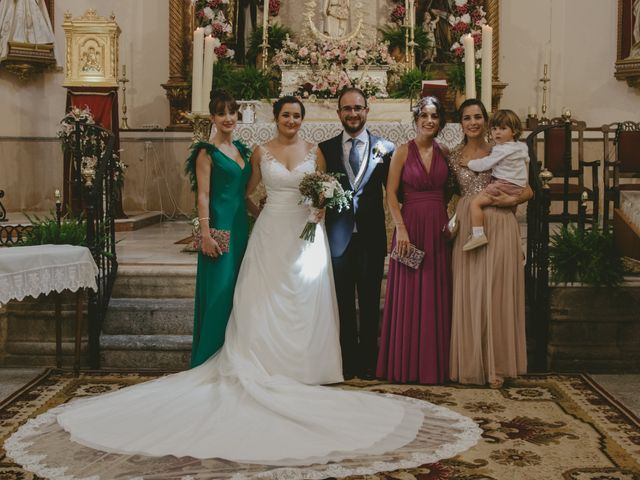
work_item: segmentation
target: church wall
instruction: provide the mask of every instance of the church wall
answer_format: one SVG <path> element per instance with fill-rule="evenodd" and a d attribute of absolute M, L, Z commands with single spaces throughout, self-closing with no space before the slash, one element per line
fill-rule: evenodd
<path fill-rule="evenodd" d="M 522 118 L 526 117 L 528 106 L 537 106 L 539 115 L 542 102 L 542 89 L 539 80 L 542 76 L 546 50 L 550 51 L 550 99 L 547 116 L 551 117 L 560 115 L 564 106 L 570 108 L 575 118 L 586 121 L 589 127 L 598 127 L 603 124 L 623 120 L 640 121 L 640 89 L 629 87 L 625 82 L 616 80 L 613 76 L 617 45 L 617 0 L 611 0 L 507 0 L 499 2 L 501 7 L 500 50 L 500 79 L 508 84 L 500 106 L 515 110 Z"/>
<path fill-rule="evenodd" d="M 563 106 L 571 108 L 576 118 L 583 119 L 592 127 L 617 120 L 632 119 L 640 120 L 640 89 L 633 89 L 613 77 L 616 53 L 617 0 L 502 0 L 501 5 L 500 79 L 508 84 L 501 105 L 513 109 L 524 118 L 529 105 L 541 106 L 542 96 L 539 81 L 547 45 L 551 47 L 551 89 L 549 117 L 559 115 Z M 0 70 L 0 188 L 8 192 L 2 203 L 10 210 L 42 211 L 53 207 L 53 190 L 62 185 L 62 159 L 60 145 L 55 136 L 57 124 L 64 112 L 65 96 L 63 72 L 47 72 L 26 83 L 21 83 L 8 73 Z M 129 124 L 133 127 L 156 123 L 163 128 L 168 122 L 168 103 L 161 85 L 168 80 L 168 0 L 113 0 L 107 3 L 96 0 L 56 0 L 55 5 L 55 31 L 60 59 L 64 53 L 64 33 L 61 26 L 65 10 L 78 17 L 88 8 L 96 8 L 100 15 L 107 16 L 113 11 L 122 30 L 120 37 L 120 64 L 127 64 L 127 97 Z M 182 164 L 189 142 L 189 136 L 176 134 L 162 141 L 163 134 L 130 133 L 122 134 L 123 161 L 130 166 L 126 176 L 124 204 L 126 211 L 157 210 L 173 211 L 175 202 L 181 211 L 191 211 L 193 200 L 182 172 Z M 384 18 L 387 13 L 385 0 L 362 0 L 365 7 L 365 21 L 373 23 L 374 17 Z M 298 15 L 295 8 L 302 8 L 303 2 L 285 0 L 282 9 L 283 20 Z M 594 142 L 586 146 L 586 159 L 602 157 L 602 144 Z M 144 147 L 146 141 L 151 141 L 151 148 Z M 300 26 L 299 18 L 293 23 Z"/>
<path fill-rule="evenodd" d="M 57 0 L 55 4 L 54 21 L 57 54 L 60 66 L 64 65 L 64 33 L 62 26 L 65 12 L 70 11 L 75 16 L 83 15 L 87 9 L 94 8 L 100 16 L 108 16 L 113 12 L 122 31 L 120 38 L 120 65 L 127 64 L 127 76 L 131 82 L 126 87 L 129 122 L 131 126 L 140 126 L 144 124 L 157 124 L 164 127 L 168 122 L 169 110 L 164 91 L 160 84 L 168 81 L 168 22 L 168 1 L 146 0 L 114 0 L 107 2 L 96 0 Z M 25 83 L 18 81 L 15 77 L 0 68 L 0 136 L 55 136 L 58 121 L 64 115 L 66 90 L 62 86 L 64 75 L 61 68 L 59 72 L 46 72 Z"/>

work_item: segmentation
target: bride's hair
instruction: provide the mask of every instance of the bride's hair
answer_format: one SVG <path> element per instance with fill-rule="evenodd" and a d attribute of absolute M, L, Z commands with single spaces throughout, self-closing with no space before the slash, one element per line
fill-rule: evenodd
<path fill-rule="evenodd" d="M 277 119 L 282 109 L 285 104 L 297 104 L 300 106 L 302 119 L 304 119 L 305 115 L 305 109 L 304 105 L 300 99 L 294 96 L 288 95 L 279 98 L 273 105 L 273 111 L 274 119 Z"/>

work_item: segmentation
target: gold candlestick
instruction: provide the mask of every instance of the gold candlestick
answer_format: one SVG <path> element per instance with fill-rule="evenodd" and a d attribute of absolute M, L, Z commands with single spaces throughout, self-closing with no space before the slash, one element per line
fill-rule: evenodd
<path fill-rule="evenodd" d="M 262 45 L 261 43 L 262 51 L 262 70 L 266 69 L 268 53 L 268 46 L 269 48 L 268 39 L 269 10 L 269 0 L 264 0 L 263 7 L 263 22 Z"/>
<path fill-rule="evenodd" d="M 548 64 L 544 64 L 543 76 L 540 80 L 543 85 L 543 94 L 542 105 L 541 109 L 542 115 L 539 122 L 543 124 L 548 123 L 549 120 L 546 115 L 547 109 L 548 108 L 547 101 L 547 97 L 548 85 L 546 85 L 550 82 L 550 78 L 548 75 Z"/>
<path fill-rule="evenodd" d="M 409 10 L 408 14 L 409 18 L 409 37 L 410 37 L 408 45 L 409 47 L 409 68 L 414 70 L 415 66 L 415 46 L 417 45 L 415 42 L 415 1 L 410 0 L 409 5 Z"/>
<path fill-rule="evenodd" d="M 122 65 L 122 77 L 118 79 L 118 82 L 122 84 L 123 102 L 122 107 L 122 116 L 120 124 L 120 130 L 127 130 L 131 128 L 128 125 L 127 118 L 126 89 L 126 84 L 130 81 L 126 77 L 126 65 Z"/>

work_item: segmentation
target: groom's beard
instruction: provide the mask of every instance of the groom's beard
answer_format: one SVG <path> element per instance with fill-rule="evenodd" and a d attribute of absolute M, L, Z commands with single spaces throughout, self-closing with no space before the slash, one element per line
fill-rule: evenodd
<path fill-rule="evenodd" d="M 354 134 L 360 132 L 364 128 L 365 124 L 365 120 L 359 117 L 356 119 L 346 120 L 341 120 L 342 125 L 345 131 L 350 134 Z M 355 120 L 358 121 L 354 123 Z"/>

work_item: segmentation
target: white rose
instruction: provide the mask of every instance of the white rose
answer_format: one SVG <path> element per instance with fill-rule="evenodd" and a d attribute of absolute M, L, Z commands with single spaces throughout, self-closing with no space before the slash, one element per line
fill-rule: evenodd
<path fill-rule="evenodd" d="M 327 198 L 331 198 L 334 196 L 335 186 L 334 182 L 322 182 L 322 186 L 323 190 L 322 192 L 324 197 Z"/>

